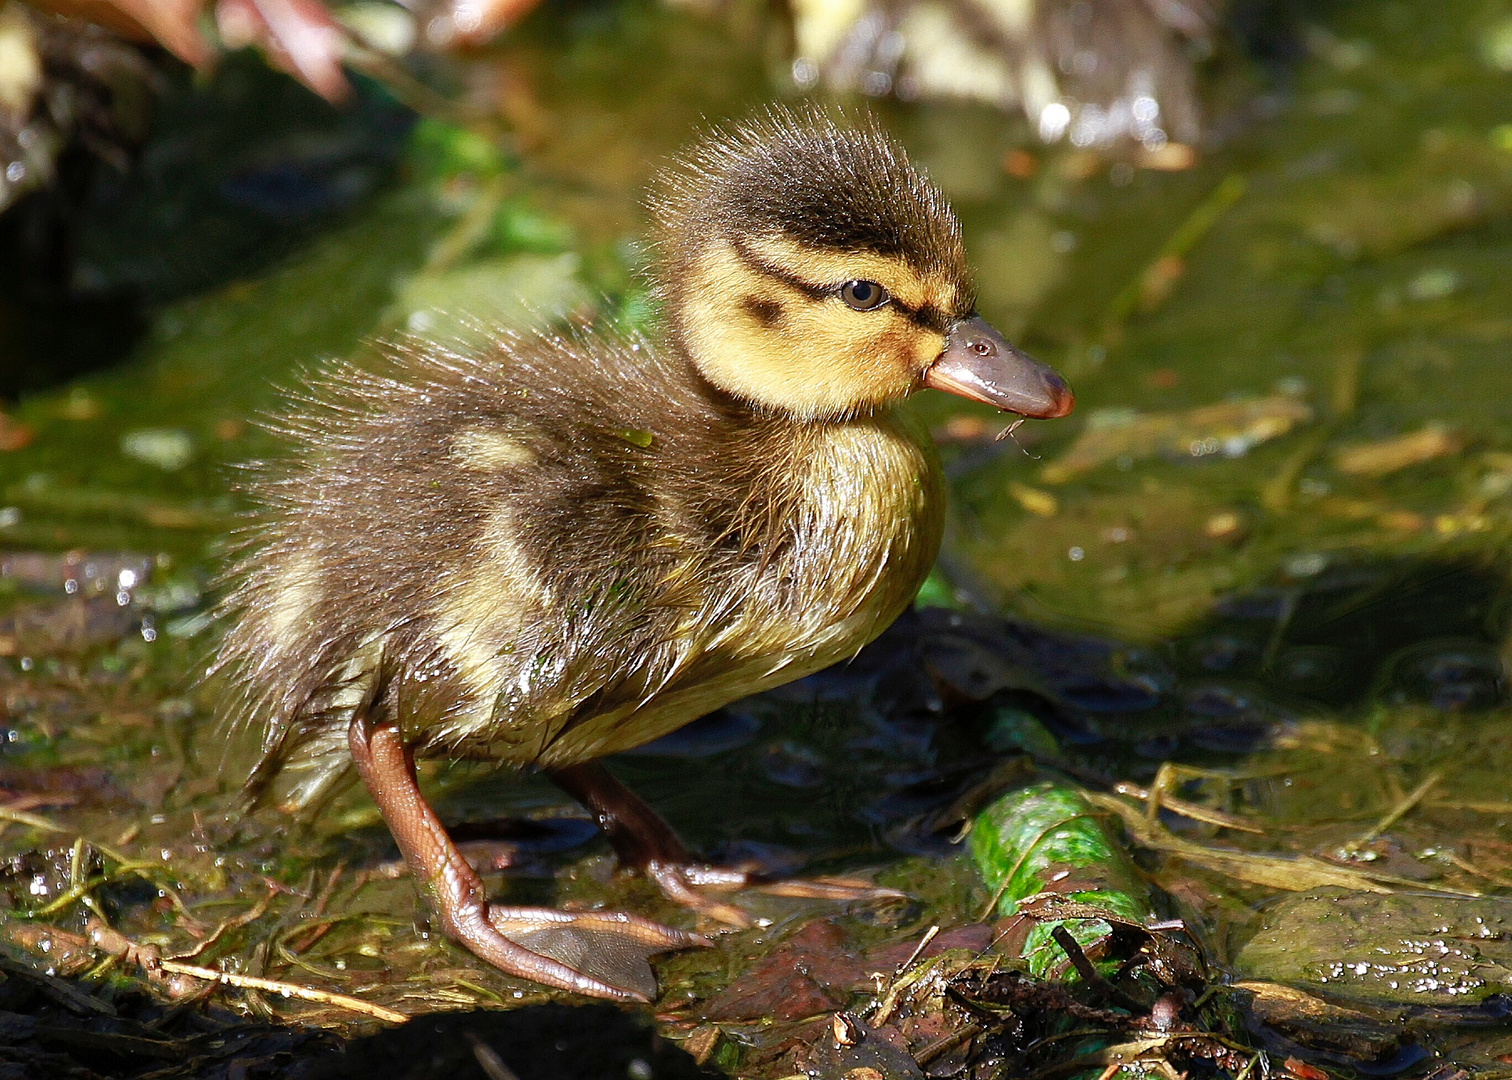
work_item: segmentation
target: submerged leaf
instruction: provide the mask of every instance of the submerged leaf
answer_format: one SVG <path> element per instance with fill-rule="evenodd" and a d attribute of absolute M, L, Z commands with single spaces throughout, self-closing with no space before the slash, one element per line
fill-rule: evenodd
<path fill-rule="evenodd" d="M 1334 458 L 1336 468 L 1346 474 L 1371 477 L 1383 476 L 1457 452 L 1463 447 L 1463 439 L 1440 424 L 1429 424 L 1415 432 L 1369 443 L 1345 447 L 1336 452 Z"/>
<path fill-rule="evenodd" d="M 1262 398 L 1218 403 L 1181 412 L 1144 414 L 1109 411 L 1095 413 L 1074 444 L 1060 458 L 1043 468 L 1042 479 L 1047 483 L 1063 483 L 1097 467 L 1116 460 L 1140 460 L 1159 455 L 1198 458 L 1210 456 L 1239 457 L 1258 444 L 1277 438 L 1314 419 L 1312 407 L 1295 397 L 1282 394 Z"/>
<path fill-rule="evenodd" d="M 1044 893 L 1055 893 L 1140 926 L 1153 916 L 1148 891 L 1128 854 L 1106 829 L 1100 814 L 1076 790 L 1047 782 L 1005 794 L 976 817 L 969 840 L 970 853 L 988 887 L 994 891 L 996 910 L 1003 916 L 1019 915 L 1025 902 Z M 1101 958 L 1113 929 L 1111 922 L 1080 909 L 1076 916 L 1035 921 L 1018 951 L 1035 976 L 1074 979 L 1064 948 L 1053 940 L 1056 930 L 1064 926 L 1092 961 Z"/>

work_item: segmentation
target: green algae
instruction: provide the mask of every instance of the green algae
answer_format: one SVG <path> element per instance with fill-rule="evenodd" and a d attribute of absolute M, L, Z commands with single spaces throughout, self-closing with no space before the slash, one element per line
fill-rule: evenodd
<path fill-rule="evenodd" d="M 974 819 L 967 844 L 975 865 L 993 896 L 996 913 L 1005 918 L 1018 915 L 1021 901 L 1050 891 L 1077 902 L 1100 908 L 1141 926 L 1153 916 L 1148 891 L 1127 852 L 1107 828 L 1097 811 L 1075 789 L 1045 782 L 1000 796 Z M 1019 952 L 1032 975 L 1075 981 L 1079 978 L 1053 934 L 1062 924 L 1093 961 L 1101 957 L 1101 948 L 1114 928 L 1104 919 L 1036 920 Z"/>
<path fill-rule="evenodd" d="M 1504 899 L 1479 899 L 1407 894 L 1384 896 L 1331 892 L 1288 898 L 1268 908 L 1254 934 L 1236 954 L 1235 965 L 1244 976 L 1311 988 L 1337 997 L 1394 1004 L 1467 1006 L 1507 992 L 1512 983 L 1512 909 Z"/>

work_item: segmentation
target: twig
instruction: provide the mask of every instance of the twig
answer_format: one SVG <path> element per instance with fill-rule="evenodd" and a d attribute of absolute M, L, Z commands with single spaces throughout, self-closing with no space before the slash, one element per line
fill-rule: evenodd
<path fill-rule="evenodd" d="M 324 915 L 336 886 L 346 867 L 346 860 L 341 860 L 332 870 L 326 882 L 317 895 L 310 913 L 312 920 L 318 920 Z M 287 947 L 296 954 L 305 952 L 320 940 L 338 920 L 325 920 L 315 925 L 302 928 L 304 933 L 293 935 L 301 939 L 297 941 L 290 940 Z"/>
<path fill-rule="evenodd" d="M 1483 869 L 1466 859 L 1453 852 L 1445 852 L 1444 857 L 1454 866 L 1472 875 L 1483 879 L 1503 888 L 1512 888 L 1512 880 L 1502 876 Z"/>
<path fill-rule="evenodd" d="M 1120 782 L 1114 786 L 1115 792 L 1146 802 L 1148 807 L 1154 811 L 1165 809 L 1189 819 L 1233 830 L 1264 835 L 1268 830 L 1236 815 L 1173 797 L 1166 793 L 1159 774 L 1155 783 L 1149 790 L 1128 782 Z"/>
<path fill-rule="evenodd" d="M 18 823 L 42 830 L 58 833 L 64 833 L 72 831 L 44 817 L 13 809 L 7 805 L 0 805 L 0 820 Z"/>
<path fill-rule="evenodd" d="M 1197 206 L 1169 237 L 1152 259 L 1120 290 L 1108 307 L 1104 322 L 1103 340 L 1111 339 L 1120 327 L 1138 307 L 1146 288 L 1146 282 L 1155 268 L 1186 256 L 1227 211 L 1246 192 L 1248 181 L 1242 174 L 1231 174 L 1223 179 Z"/>
<path fill-rule="evenodd" d="M 897 1007 L 898 1000 L 905 991 L 922 980 L 937 967 L 941 957 L 937 957 L 927 963 L 911 969 L 893 981 L 886 993 L 874 1006 L 868 1021 L 873 1027 L 880 1027 L 884 1025 Z"/>
<path fill-rule="evenodd" d="M 173 959 L 186 960 L 199 956 L 219 940 L 227 931 L 245 926 L 259 918 L 267 911 L 278 892 L 270 888 L 263 898 L 249 910 L 239 915 L 222 920 L 208 936 L 187 952 L 177 954 Z"/>
<path fill-rule="evenodd" d="M 150 975 L 164 973 L 181 975 L 246 990 L 259 990 L 327 1005 L 332 1005 L 393 1023 L 404 1023 L 409 1019 L 405 1014 L 347 995 L 281 981 L 229 972 L 160 958 L 156 946 L 142 946 L 99 920 L 91 920 L 88 939 L 78 939 L 81 943 L 86 941 L 101 953 L 112 954 L 140 967 Z"/>
<path fill-rule="evenodd" d="M 1411 792 L 1393 806 L 1391 810 L 1370 829 L 1346 845 L 1347 849 L 1356 850 L 1363 847 L 1373 841 L 1415 807 L 1442 778 L 1442 771 L 1435 771 L 1423 781 Z"/>
<path fill-rule="evenodd" d="M 1396 887 L 1425 890 L 1447 895 L 1478 897 L 1484 895 L 1476 891 L 1426 885 L 1422 882 L 1359 867 L 1343 866 L 1305 855 L 1249 852 L 1203 845 L 1178 837 L 1157 824 L 1149 823 L 1141 810 L 1116 797 L 1092 791 L 1086 794 L 1090 801 L 1118 815 L 1133 840 L 1140 845 L 1184 859 L 1230 877 L 1287 891 L 1305 891 L 1315 887 L 1335 886 L 1358 891 L 1389 893 Z"/>
<path fill-rule="evenodd" d="M 1443 809 L 1495 815 L 1512 813 L 1512 801 L 1503 800 L 1489 801 L 1446 799 L 1432 799 L 1423 801 L 1425 806 Z"/>
<path fill-rule="evenodd" d="M 914 1054 L 915 1061 L 921 1066 L 925 1066 L 937 1058 L 961 1045 L 981 1033 L 981 1027 L 976 1024 L 968 1024 L 958 1030 L 944 1035 L 923 1047 Z"/>
<path fill-rule="evenodd" d="M 894 974 L 897 975 L 908 969 L 918 958 L 940 931 L 940 926 L 936 924 L 931 926 L 911 953 L 907 960 L 897 967 Z"/>
<path fill-rule="evenodd" d="M 1085 983 L 1106 999 L 1136 1015 L 1144 1015 L 1149 1011 L 1148 1007 L 1135 1000 L 1103 976 L 1096 968 L 1067 928 L 1062 922 L 1051 929 L 1051 936 L 1064 952 Z"/>
<path fill-rule="evenodd" d="M 332 1005 L 394 1023 L 404 1023 L 409 1019 L 405 1014 L 350 996 L 272 979 L 242 975 L 164 959 L 160 964 L 161 970 L 173 974 L 180 974 L 239 988 L 265 991 L 287 997 L 292 997 L 323 1004 Z"/>

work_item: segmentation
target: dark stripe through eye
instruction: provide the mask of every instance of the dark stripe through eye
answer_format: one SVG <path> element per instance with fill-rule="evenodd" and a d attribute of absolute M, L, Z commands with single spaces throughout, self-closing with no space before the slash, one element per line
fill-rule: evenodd
<path fill-rule="evenodd" d="M 928 302 L 916 308 L 893 296 L 878 282 L 860 279 L 848 281 L 839 286 L 809 282 L 755 254 L 748 246 L 737 238 L 730 242 L 739 259 L 761 274 L 782 282 L 816 302 L 838 297 L 854 310 L 871 311 L 886 305 L 916 325 L 941 333 L 946 332 L 955 318 Z M 753 306 L 747 296 L 741 304 L 750 315 L 764 322 L 759 305 Z"/>

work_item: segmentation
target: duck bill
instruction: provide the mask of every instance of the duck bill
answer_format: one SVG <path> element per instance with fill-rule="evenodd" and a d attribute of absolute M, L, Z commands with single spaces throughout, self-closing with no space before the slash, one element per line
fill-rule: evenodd
<path fill-rule="evenodd" d="M 924 373 L 923 385 L 1029 418 L 1044 419 L 1063 417 L 1073 411 L 1074 395 L 1060 374 L 1014 347 L 999 332 L 979 316 L 957 320 L 948 331 L 944 350 Z"/>

